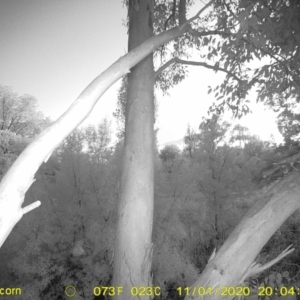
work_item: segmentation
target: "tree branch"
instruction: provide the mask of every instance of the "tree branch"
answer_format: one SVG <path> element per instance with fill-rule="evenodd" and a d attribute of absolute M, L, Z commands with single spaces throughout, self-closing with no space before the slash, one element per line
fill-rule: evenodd
<path fill-rule="evenodd" d="M 212 0 L 206 4 L 196 15 L 185 22 L 184 24 L 186 23 L 190 23 L 197 19 L 198 18 L 199 18 L 203 11 L 205 11 L 209 6 L 215 2 L 215 0 Z"/>
<path fill-rule="evenodd" d="M 164 27 L 165 31 L 167 28 L 168 22 L 173 18 L 176 23 L 175 14 L 176 16 L 176 0 L 173 0 L 173 3 L 172 12 L 165 22 Z"/>
<path fill-rule="evenodd" d="M 229 36 L 230 35 L 234 35 L 235 33 L 223 31 L 216 30 L 208 31 L 204 31 L 198 32 L 197 30 L 193 29 L 192 29 L 188 32 L 194 36 L 200 37 L 200 38 L 204 36 L 211 35 L 216 35 L 214 34 L 218 35 L 217 34 L 222 36 L 223 35 Z"/>
<path fill-rule="evenodd" d="M 219 67 L 215 65 L 213 66 L 203 62 L 189 61 L 180 59 L 176 57 L 170 60 L 165 64 L 158 69 L 155 73 L 155 79 L 157 79 L 160 75 L 166 68 L 172 64 L 178 63 L 187 65 L 202 66 L 206 68 L 215 70 L 216 71 L 221 71 L 226 73 L 232 77 L 236 80 L 241 83 L 243 81 L 233 73 L 223 68 Z"/>

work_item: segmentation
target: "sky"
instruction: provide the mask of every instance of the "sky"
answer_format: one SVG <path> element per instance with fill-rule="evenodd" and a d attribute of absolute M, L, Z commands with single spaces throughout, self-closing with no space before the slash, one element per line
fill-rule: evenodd
<path fill-rule="evenodd" d="M 121 0 L 0 0 L 0 84 L 11 86 L 16 93 L 32 95 L 38 99 L 39 109 L 46 115 L 55 120 L 64 112 L 92 80 L 127 52 L 127 28 L 123 25 L 126 19 L 127 11 Z M 214 99 L 212 94 L 207 95 L 208 85 L 213 86 L 221 82 L 223 75 L 204 68 L 190 66 L 189 71 L 189 77 L 183 82 L 171 90 L 169 96 L 163 96 L 160 90 L 156 92 L 158 103 L 158 119 L 156 125 L 159 129 L 158 134 L 158 141 L 160 145 L 182 139 L 189 123 L 192 128 L 197 129 L 203 117 Z M 256 134 L 266 141 L 273 134 L 276 141 L 281 142 L 282 138 L 277 129 L 274 112 L 264 110 L 263 106 L 251 104 L 252 114 L 237 122 L 243 125 L 247 126 L 252 134 Z M 120 81 L 112 86 L 101 98 L 93 111 L 84 124 L 100 122 L 105 117 L 111 120 L 113 128 L 117 128 L 112 114 L 116 107 L 117 99 L 117 92 L 120 85 Z M 250 99 L 253 104 L 256 100 L 255 93 L 252 93 Z M 233 122 L 227 113 L 227 120 Z"/>

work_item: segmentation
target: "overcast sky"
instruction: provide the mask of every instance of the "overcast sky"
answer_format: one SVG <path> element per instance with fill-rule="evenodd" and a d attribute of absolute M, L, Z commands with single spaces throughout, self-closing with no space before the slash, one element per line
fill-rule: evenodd
<path fill-rule="evenodd" d="M 38 100 L 40 110 L 55 120 L 66 110 L 88 84 L 100 73 L 108 67 L 127 51 L 127 30 L 122 24 L 126 18 L 127 11 L 120 0 L 0 0 L 0 38 L 1 42 L 0 57 L 0 83 L 5 85 L 12 86 L 13 90 L 19 94 L 29 94 L 35 96 Z M 157 126 L 159 127 L 158 140 L 160 144 L 183 138 L 188 122 L 192 127 L 197 128 L 213 100 L 213 95 L 207 95 L 207 86 L 218 84 L 224 76 L 200 67 L 190 67 L 190 74 L 188 79 L 170 91 L 170 96 L 163 97 L 161 93 L 157 92 L 159 108 Z M 262 105 L 252 105 L 253 114 L 238 122 L 249 127 L 251 132 L 258 135 L 263 139 L 269 139 L 270 133 L 274 135 L 277 141 L 281 141 L 275 122 L 275 116 L 272 112 L 264 111 Z M 112 113 L 115 109 L 117 98 L 117 92 L 120 82 L 116 82 L 100 100 L 93 112 L 86 122 L 94 123 L 106 117 L 115 122 Z M 250 97 L 255 103 L 255 93 Z"/>

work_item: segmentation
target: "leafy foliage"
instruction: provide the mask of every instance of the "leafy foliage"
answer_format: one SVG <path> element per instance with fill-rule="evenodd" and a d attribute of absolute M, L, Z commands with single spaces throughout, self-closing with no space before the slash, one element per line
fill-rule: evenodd
<path fill-rule="evenodd" d="M 116 208 L 121 164 L 122 144 L 118 144 L 114 149 L 109 148 L 110 133 L 109 124 L 105 121 L 96 128 L 88 128 L 75 131 L 63 144 L 53 157 L 51 164 L 38 174 L 38 179 L 28 193 L 26 202 L 42 198 L 43 204 L 37 212 L 25 216 L 1 249 L 0 262 L 2 269 L 7 271 L 1 273 L 0 281 L 6 284 L 13 282 L 22 287 L 28 297 L 52 299 L 58 296 L 67 284 L 77 285 L 79 299 L 92 298 L 90 286 L 110 284 L 112 255 L 116 220 Z M 233 128 L 215 115 L 212 119 L 203 119 L 198 133 L 189 128 L 190 133 L 186 140 L 192 154 L 186 151 L 181 152 L 175 147 L 167 147 L 161 159 L 156 161 L 155 192 L 155 213 L 153 239 L 155 244 L 152 270 L 155 284 L 161 286 L 164 299 L 173 298 L 177 287 L 190 285 L 204 267 L 214 248 L 220 246 L 251 203 L 243 200 L 244 193 L 254 188 L 253 179 L 269 153 L 266 145 L 248 134 L 246 129 L 239 125 Z M 163 159 L 172 161 L 171 172 L 165 172 Z M 18 251 L 20 243 L 24 249 L 21 253 Z"/>
<path fill-rule="evenodd" d="M 28 291 L 35 291 L 33 298 L 53 299 L 63 295 L 64 288 L 69 284 L 76 285 L 79 299 L 92 298 L 91 286 L 104 285 L 108 284 L 111 279 L 111 257 L 116 220 L 116 187 L 119 176 L 115 173 L 120 169 L 115 166 L 115 161 L 109 145 L 110 137 L 110 126 L 105 120 L 96 128 L 90 127 L 76 131 L 65 140 L 63 144 L 54 155 L 50 166 L 37 174 L 38 179 L 27 194 L 26 202 L 38 199 L 42 199 L 43 204 L 36 214 L 30 214 L 22 219 L 22 225 L 18 226 L 11 237 L 1 249 L 1 267 L 7 271 L 1 273 L 0 278 L 1 283 L 8 285 L 13 282 L 24 289 L 24 297 L 29 297 Z M 26 246 L 20 254 L 17 245 L 21 243 Z M 6 257 L 10 257 L 9 264 Z M 91 152 L 86 152 L 87 148 Z"/>
<path fill-rule="evenodd" d="M 291 108 L 285 108 L 278 116 L 278 121 L 277 121 L 279 132 L 283 135 L 285 144 L 285 146 L 291 146 L 295 141 L 299 140 L 300 124 L 300 114 L 296 113 L 291 110 Z"/>
<path fill-rule="evenodd" d="M 227 74 L 224 83 L 214 89 L 216 98 L 218 93 L 225 96 L 219 98 L 223 101 L 218 105 L 219 109 L 223 110 L 225 104 L 237 111 L 241 106 L 242 112 L 245 108 L 242 104 L 250 88 L 257 86 L 258 98 L 272 107 L 276 107 L 276 100 L 279 94 L 281 98 L 286 99 L 293 97 L 298 97 L 300 89 L 299 88 L 299 46 L 300 40 L 299 21 L 300 3 L 297 1 L 284 1 L 266 0 L 249 1 L 243 0 L 234 2 L 225 0 L 218 1 L 214 12 L 217 16 L 218 22 L 217 29 L 226 31 L 225 39 L 222 45 L 218 42 L 217 50 L 219 54 L 219 63 L 224 65 L 224 68 L 235 74 L 240 80 L 233 80 Z M 255 69 L 251 68 L 249 64 L 254 58 L 261 60 L 263 57 L 265 63 Z"/>
<path fill-rule="evenodd" d="M 105 118 L 102 123 L 100 123 L 97 127 L 89 126 L 85 129 L 84 133 L 89 154 L 92 158 L 97 164 L 104 163 L 110 158 L 111 154 L 111 150 L 110 146 L 111 140 L 111 123 Z"/>
<path fill-rule="evenodd" d="M 209 88 L 208 93 L 214 92 L 216 102 L 210 108 L 211 112 L 222 113 L 226 107 L 233 111 L 239 117 L 249 112 L 247 97 L 251 89 L 256 88 L 259 99 L 277 111 L 287 99 L 297 99 L 300 91 L 299 57 L 300 31 L 300 6 L 299 1 L 255 0 L 256 1 L 241 0 L 235 1 L 219 0 L 214 3 L 214 9 L 194 21 L 189 31 L 184 35 L 161 47 L 155 52 L 156 78 L 156 84 L 164 93 L 187 77 L 188 73 L 187 65 L 201 66 L 224 73 L 226 76 L 222 84 Z M 157 2 L 155 6 L 154 19 L 154 28 L 156 34 L 173 27 L 184 21 L 182 17 L 193 2 L 188 0 L 184 6 L 184 1 L 168 1 L 163 3 Z M 191 47 L 200 59 L 191 62 Z"/>
<path fill-rule="evenodd" d="M 170 172 L 165 172 L 165 168 L 162 162 L 160 166 L 157 166 L 156 173 L 154 218 L 153 239 L 155 244 L 152 270 L 155 284 L 161 286 L 163 290 L 163 296 L 166 297 L 170 292 L 170 285 L 183 286 L 190 284 L 197 278 L 197 271 L 190 258 L 186 249 L 186 245 L 190 239 L 190 228 L 185 226 L 185 222 L 191 220 L 191 215 L 194 211 L 195 216 L 193 225 L 197 226 L 202 220 L 202 216 L 205 212 L 204 206 L 200 213 L 200 203 L 196 204 L 195 201 L 190 200 L 194 181 L 192 174 L 188 172 L 189 168 L 189 163 L 186 159 L 185 161 L 180 154 L 174 159 L 172 168 L 170 168 Z M 189 212 L 188 219 L 186 217 L 186 212 Z"/>
<path fill-rule="evenodd" d="M 224 122 L 216 115 L 209 119 L 203 119 L 198 133 L 189 127 L 185 139 L 187 149 L 181 153 L 174 147 L 167 147 L 161 151 L 161 165 L 156 172 L 154 228 L 153 237 L 155 242 L 153 267 L 154 281 L 163 286 L 166 294 L 171 293 L 178 286 L 188 285 L 196 272 L 187 266 L 182 274 L 182 261 L 197 267 L 198 272 L 202 271 L 214 249 L 220 247 L 241 217 L 254 202 L 254 200 L 246 200 L 246 195 L 255 189 L 255 178 L 266 164 L 265 159 L 270 155 L 268 145 L 250 135 L 245 127 L 239 126 L 232 127 L 229 123 Z M 165 164 L 168 160 L 172 162 L 169 172 L 165 172 Z M 170 253 L 175 255 L 175 251 L 179 254 L 176 265 Z M 175 274 L 169 278 L 167 274 Z"/>
<path fill-rule="evenodd" d="M 31 138 L 35 136 L 43 129 L 48 126 L 51 122 L 49 118 L 45 118 L 42 113 L 37 111 L 37 100 L 33 96 L 27 95 L 19 96 L 13 92 L 12 88 L 7 86 L 0 85 L 0 130 L 8 130 L 24 137 Z"/>
<path fill-rule="evenodd" d="M 180 149 L 175 145 L 167 145 L 162 149 L 161 148 L 160 152 L 159 156 L 161 160 L 166 171 L 166 172 L 171 172 L 173 167 L 176 162 L 176 157 L 177 159 L 180 153 Z"/>
<path fill-rule="evenodd" d="M 0 180 L 6 172 L 19 155 L 24 149 L 28 143 L 29 139 L 21 137 L 21 136 L 14 133 L 8 130 L 0 130 Z"/>
<path fill-rule="evenodd" d="M 1 179 L 9 168 L 33 137 L 39 133 L 43 129 L 50 124 L 50 119 L 44 117 L 41 112 L 36 111 L 37 101 L 33 96 L 25 95 L 19 97 L 16 93 L 14 93 L 11 87 L 0 85 L 0 177 Z"/>
<path fill-rule="evenodd" d="M 206 263 L 206 259 L 202 254 L 210 255 L 213 249 L 220 247 L 241 215 L 249 206 L 247 203 L 241 203 L 237 205 L 233 199 L 239 198 L 252 191 L 256 187 L 255 179 L 260 173 L 263 167 L 267 165 L 264 158 L 269 155 L 267 146 L 261 141 L 247 133 L 247 129 L 239 125 L 232 128 L 230 124 L 222 121 L 219 116 L 215 115 L 210 119 L 203 119 L 199 127 L 199 132 L 193 131 L 189 126 L 185 138 L 186 147 L 185 152 L 186 157 L 191 160 L 192 167 L 193 165 L 195 181 L 198 193 L 201 193 L 205 204 L 202 203 L 202 207 L 206 207 L 205 213 L 207 220 L 205 232 L 200 240 L 195 240 L 191 249 L 191 255 L 193 255 L 197 265 L 203 267 Z"/>
<path fill-rule="evenodd" d="M 118 92 L 118 96 L 117 107 L 113 115 L 116 119 L 118 125 L 118 129 L 117 136 L 120 139 L 124 138 L 125 134 L 125 116 L 127 97 L 127 92 L 128 80 L 126 75 L 122 79 L 121 86 Z"/>

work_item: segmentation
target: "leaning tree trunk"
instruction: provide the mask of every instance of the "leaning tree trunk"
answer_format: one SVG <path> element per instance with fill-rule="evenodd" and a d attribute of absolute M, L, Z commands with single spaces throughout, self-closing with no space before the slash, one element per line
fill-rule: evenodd
<path fill-rule="evenodd" d="M 252 263 L 262 248 L 279 227 L 284 223 L 284 221 L 300 207 L 300 179 L 298 171 L 295 171 L 279 182 L 278 182 L 256 194 L 257 202 L 249 211 L 230 235 L 217 253 L 213 254 L 198 280 L 190 287 L 181 290 L 182 294 L 186 295 L 185 300 L 205 299 L 224 300 L 224 298 L 231 299 L 236 295 L 244 292 L 238 287 L 242 287 L 245 279 L 252 275 L 259 273 L 270 267 L 290 253 L 294 250 L 289 247 L 274 259 L 262 266 Z"/>
<path fill-rule="evenodd" d="M 134 288 L 152 286 L 151 274 L 152 252 L 153 246 L 151 240 L 152 234 L 153 212 L 154 178 L 153 162 L 154 144 L 154 78 L 153 57 L 152 53 L 133 68 L 128 76 L 128 86 L 126 110 L 125 142 L 123 158 L 123 162 L 117 233 L 114 260 L 113 286 L 123 286 L 123 292 L 116 299 L 136 299 L 136 292 L 142 292 Z M 153 9 L 151 0 L 142 0 L 138 5 L 136 1 L 129 1 L 128 13 L 129 17 L 129 33 L 128 50 L 131 50 L 153 35 L 152 21 Z"/>
<path fill-rule="evenodd" d="M 40 200 L 34 204 L 24 208 L 22 206 L 26 192 L 34 181 L 34 175 L 42 163 L 47 160 L 54 150 L 72 131 L 82 123 L 91 112 L 97 102 L 105 91 L 114 83 L 123 76 L 131 71 L 129 70 L 160 46 L 182 35 L 190 29 L 189 23 L 197 17 L 193 17 L 182 25 L 171 29 L 149 39 L 122 57 L 92 81 L 71 106 L 62 116 L 32 141 L 19 156 L 2 179 L 0 186 L 0 248 L 13 228 L 23 215 L 40 204 Z"/>

